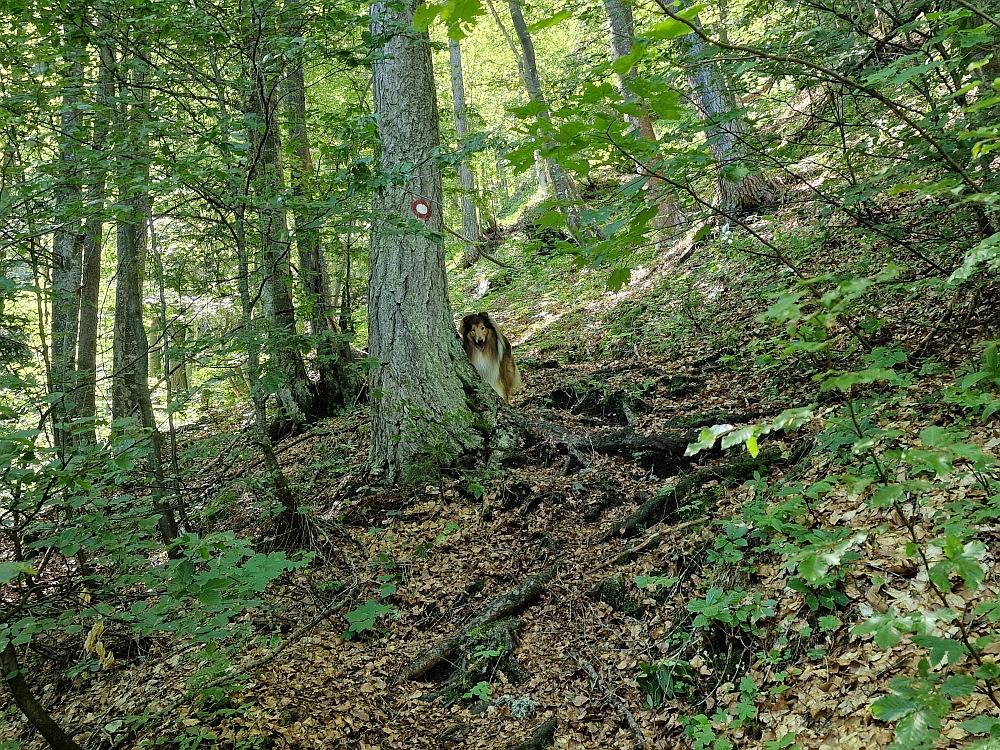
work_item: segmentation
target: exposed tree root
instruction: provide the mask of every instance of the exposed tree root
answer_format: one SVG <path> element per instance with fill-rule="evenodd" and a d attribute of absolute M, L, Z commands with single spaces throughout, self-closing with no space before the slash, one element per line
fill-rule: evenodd
<path fill-rule="evenodd" d="M 754 472 L 779 460 L 781 456 L 781 450 L 773 448 L 761 452 L 756 458 L 745 456 L 728 464 L 699 470 L 681 480 L 675 487 L 666 489 L 644 503 L 624 521 L 613 525 L 602 536 L 602 541 L 617 535 L 630 537 L 681 507 L 684 500 L 705 483 L 715 480 L 731 483 L 748 479 Z"/>
<path fill-rule="evenodd" d="M 568 651 L 567 655 L 579 664 L 590 677 L 595 687 L 599 688 L 607 701 L 622 714 L 626 722 L 641 748 L 647 746 L 647 740 L 632 714 L 621 700 L 605 685 L 592 665 L 573 651 Z"/>
<path fill-rule="evenodd" d="M 544 592 L 547 583 L 553 579 L 558 571 L 558 563 L 527 579 L 514 590 L 491 601 L 483 611 L 462 629 L 401 669 L 396 678 L 397 683 L 421 677 L 445 660 L 452 656 L 456 650 L 470 634 L 474 630 L 494 621 L 515 615 L 524 609 Z"/>
<path fill-rule="evenodd" d="M 516 745 L 508 746 L 505 750 L 543 750 L 548 747 L 553 743 L 555 732 L 558 726 L 558 719 L 552 718 L 538 727 L 529 740 Z"/>

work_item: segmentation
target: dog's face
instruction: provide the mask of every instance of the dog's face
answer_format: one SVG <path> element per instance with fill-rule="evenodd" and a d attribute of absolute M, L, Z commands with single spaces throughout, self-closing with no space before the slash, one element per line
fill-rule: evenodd
<path fill-rule="evenodd" d="M 471 316 L 464 322 L 465 336 L 466 340 L 481 351 L 485 350 L 490 341 L 490 337 L 494 334 L 492 330 L 480 316 Z"/>

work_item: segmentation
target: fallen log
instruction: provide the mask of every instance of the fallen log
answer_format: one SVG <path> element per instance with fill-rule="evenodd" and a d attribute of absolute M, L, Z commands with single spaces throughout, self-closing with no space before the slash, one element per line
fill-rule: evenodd
<path fill-rule="evenodd" d="M 450 657 L 470 632 L 492 621 L 518 614 L 544 592 L 547 584 L 554 578 L 558 571 L 558 564 L 554 564 L 536 575 L 528 578 L 515 589 L 491 601 L 483 611 L 463 628 L 400 670 L 395 679 L 397 684 L 407 680 L 419 678 Z"/>

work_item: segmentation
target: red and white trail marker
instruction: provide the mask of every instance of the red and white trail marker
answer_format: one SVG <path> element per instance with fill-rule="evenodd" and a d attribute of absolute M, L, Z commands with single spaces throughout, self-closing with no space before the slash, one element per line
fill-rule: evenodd
<path fill-rule="evenodd" d="M 418 218 L 425 221 L 429 220 L 432 214 L 430 204 L 425 199 L 418 199 L 412 203 L 411 210 L 414 215 Z"/>

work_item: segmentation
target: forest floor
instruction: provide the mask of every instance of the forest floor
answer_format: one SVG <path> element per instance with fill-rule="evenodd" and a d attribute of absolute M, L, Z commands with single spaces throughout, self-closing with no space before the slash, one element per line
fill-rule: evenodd
<path fill-rule="evenodd" d="M 558 440 L 530 439 L 493 475 L 480 466 L 430 471 L 426 480 L 403 490 L 367 486 L 360 471 L 367 452 L 364 408 L 279 444 L 279 458 L 316 522 L 317 561 L 308 569 L 288 574 L 270 587 L 265 604 L 245 615 L 262 639 L 234 659 L 258 660 L 250 677 L 209 698 L 184 702 L 141 738 L 171 748 L 495 748 L 515 747 L 555 718 L 554 748 L 710 747 L 715 734 L 744 749 L 790 747 L 830 749 L 887 747 L 893 740 L 892 725 L 874 719 L 868 707 L 900 673 L 914 673 L 922 651 L 906 639 L 885 650 L 851 627 L 871 612 L 936 610 L 926 575 L 906 553 L 906 529 L 850 491 L 821 492 L 808 510 L 818 529 L 869 532 L 839 587 L 847 602 L 813 612 L 803 594 L 789 587 L 790 570 L 780 555 L 760 556 L 750 569 L 734 553 L 749 509 L 769 501 L 762 476 L 810 487 L 833 469 L 811 450 L 816 438 L 810 426 L 761 440 L 768 461 L 743 472 L 698 473 L 706 468 L 735 466 L 743 447 L 686 458 L 647 442 L 633 450 L 620 447 L 627 436 L 684 436 L 689 427 L 723 422 L 767 422 L 783 409 L 823 399 L 811 377 L 792 368 L 753 373 L 750 342 L 781 334 L 753 317 L 766 306 L 762 291 L 779 278 L 735 258 L 696 252 L 683 266 L 642 269 L 621 293 L 593 292 L 570 303 L 539 288 L 531 310 L 498 293 L 466 306 L 487 305 L 515 343 L 527 387 L 513 407 L 530 420 L 588 438 L 569 453 Z M 39 690 L 43 701 L 86 748 L 106 747 L 117 717 L 159 709 L 182 697 L 194 670 L 196 647 L 164 638 L 90 678 L 52 679 Z M 472 641 L 417 679 L 397 679 L 420 657 L 474 620 L 492 601 L 542 573 L 548 578 L 539 595 L 522 601 L 500 641 Z M 260 467 L 238 456 L 238 431 L 206 417 L 199 435 L 230 429 L 229 460 L 197 480 L 233 492 L 233 509 L 224 522 L 254 530 L 256 502 L 248 479 Z M 883 416 L 895 428 L 916 436 L 935 393 L 953 378 L 930 375 Z M 713 590 L 744 594 L 721 609 L 749 613 L 750 620 L 697 624 L 688 602 Z M 970 737 L 957 723 L 990 710 L 986 696 L 973 693 L 946 719 L 941 747 L 963 747 Z M 347 641 L 345 612 L 371 599 L 396 608 Z M 1000 583 L 989 565 L 979 591 L 956 586 L 948 595 L 959 611 L 995 594 Z M 458 662 L 479 660 L 489 687 L 453 683 L 446 695 L 437 695 Z M 893 339 L 919 345 L 929 333 L 901 308 L 893 311 Z M 957 482 L 920 511 L 929 516 L 946 503 L 983 494 L 972 482 Z M 19 718 L 7 711 L 5 735 L 34 750 L 41 746 Z M 667 497 L 654 516 L 623 532 L 620 527 L 647 499 Z M 990 422 L 972 429 L 971 439 L 989 451 L 1000 443 L 1000 428 Z M 958 360 L 968 341 L 943 337 L 939 358 Z M 979 535 L 992 559 L 1000 530 L 984 526 Z M 699 714 L 707 716 L 699 741 L 680 719 Z M 722 726 L 748 704 L 755 709 L 743 726 Z M 269 636 L 296 636 L 271 659 Z M 688 495 L 675 492 L 682 479 L 698 475 L 698 483 Z M 982 339 L 971 316 L 961 326 L 970 341 Z M 642 589 L 634 581 L 653 576 L 660 582 Z M 830 413 L 838 404 L 828 397 L 817 409 Z"/>

